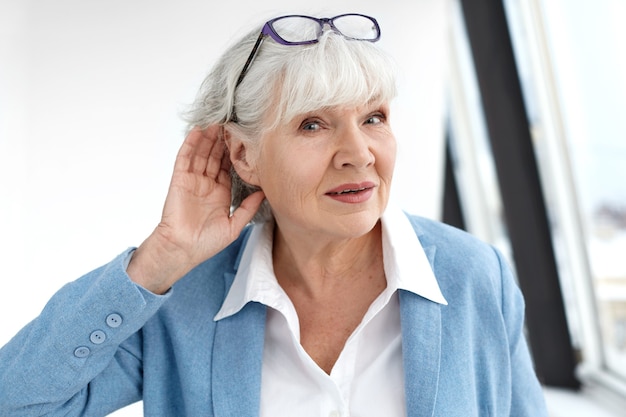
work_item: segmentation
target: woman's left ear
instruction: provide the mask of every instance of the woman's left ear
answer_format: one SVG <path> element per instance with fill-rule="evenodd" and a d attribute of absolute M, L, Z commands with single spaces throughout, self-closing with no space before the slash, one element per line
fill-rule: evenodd
<path fill-rule="evenodd" d="M 229 157 L 232 165 L 239 176 L 247 183 L 251 185 L 260 186 L 257 175 L 255 154 L 252 150 L 250 144 L 243 140 L 238 136 L 234 134 L 227 129 L 224 129 L 224 140 L 229 151 Z"/>

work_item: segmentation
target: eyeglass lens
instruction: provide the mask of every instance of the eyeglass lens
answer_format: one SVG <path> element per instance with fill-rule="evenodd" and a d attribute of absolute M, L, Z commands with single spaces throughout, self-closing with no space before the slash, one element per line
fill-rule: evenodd
<path fill-rule="evenodd" d="M 272 27 L 278 36 L 279 35 L 285 41 L 294 43 L 299 42 L 317 40 L 322 32 L 322 28 L 318 20 L 305 17 L 295 16 L 291 16 L 278 19 L 272 22 Z"/>
<path fill-rule="evenodd" d="M 361 40 L 374 40 L 379 36 L 378 29 L 372 20 L 366 17 L 358 15 L 344 15 L 336 18 L 332 21 L 336 29 L 346 37 Z"/>

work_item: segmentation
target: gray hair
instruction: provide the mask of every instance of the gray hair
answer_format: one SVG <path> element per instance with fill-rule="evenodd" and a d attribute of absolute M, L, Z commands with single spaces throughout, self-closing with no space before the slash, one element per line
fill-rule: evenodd
<path fill-rule="evenodd" d="M 190 129 L 196 126 L 203 128 L 220 123 L 232 135 L 254 146 L 265 132 L 290 121 L 297 115 L 325 108 L 365 104 L 372 101 L 391 101 L 396 95 L 395 67 L 390 59 L 371 42 L 349 40 L 329 30 L 321 38 L 318 43 L 304 46 L 289 46 L 281 45 L 268 38 L 264 41 L 241 84 L 236 87 L 237 79 L 260 32 L 260 27 L 242 38 L 224 53 L 204 80 L 194 102 L 184 116 Z M 246 183 L 231 168 L 232 196 L 231 208 L 236 209 L 244 199 L 259 188 Z M 265 200 L 253 220 L 258 223 L 272 218 L 271 209 Z M 237 121 L 232 122 L 233 112 L 236 107 Z"/>

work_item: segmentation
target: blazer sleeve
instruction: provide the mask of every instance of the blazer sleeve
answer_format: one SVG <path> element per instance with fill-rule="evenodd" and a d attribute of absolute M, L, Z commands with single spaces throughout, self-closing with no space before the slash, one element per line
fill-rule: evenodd
<path fill-rule="evenodd" d="M 502 312 L 507 332 L 511 364 L 510 368 L 512 385 L 511 390 L 511 409 L 510 416 L 521 417 L 548 417 L 544 396 L 536 376 L 524 334 L 524 312 L 525 306 L 522 294 L 513 276 L 512 272 L 500 253 L 496 251 L 500 265 L 502 280 Z"/>
<path fill-rule="evenodd" d="M 25 327 L 0 350 L 0 416 L 102 416 L 141 399 L 142 381 L 142 345 L 140 329 L 170 295 L 158 296 L 134 284 L 125 272 L 126 260 L 131 253 L 130 249 L 106 265 L 65 286 L 52 297 L 40 315 Z"/>

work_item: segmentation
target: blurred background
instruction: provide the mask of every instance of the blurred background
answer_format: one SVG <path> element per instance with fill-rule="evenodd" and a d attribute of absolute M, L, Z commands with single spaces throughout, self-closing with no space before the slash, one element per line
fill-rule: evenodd
<path fill-rule="evenodd" d="M 622 0 L 486 0 L 477 5 L 464 0 L 421 0 L 381 3 L 373 0 L 319 1 L 284 0 L 221 2 L 206 0 L 163 1 L 159 0 L 59 0 L 52 2 L 1 0 L 0 5 L 0 283 L 0 346 L 36 315 L 60 286 L 109 261 L 128 246 L 138 246 L 158 222 L 174 161 L 185 127 L 180 117 L 213 62 L 227 46 L 252 27 L 278 15 L 293 13 L 320 15 L 358 12 L 375 16 L 383 29 L 380 45 L 398 62 L 400 95 L 393 105 L 392 122 L 400 148 L 392 198 L 407 211 L 444 221 L 465 229 L 502 249 L 514 266 L 528 305 L 528 337 L 552 416 L 619 416 L 626 407 L 626 116 L 626 28 L 626 3 Z M 115 413 L 128 416 L 141 415 L 141 403 Z"/>

